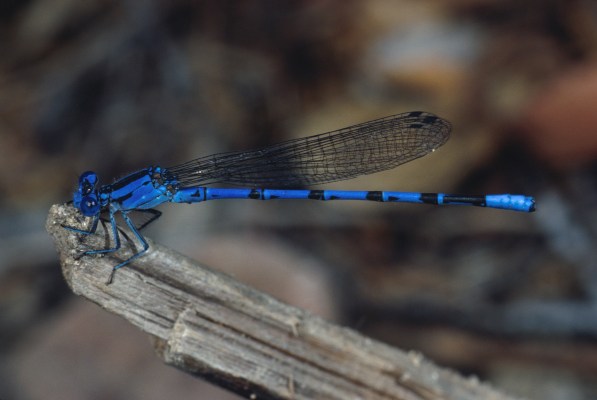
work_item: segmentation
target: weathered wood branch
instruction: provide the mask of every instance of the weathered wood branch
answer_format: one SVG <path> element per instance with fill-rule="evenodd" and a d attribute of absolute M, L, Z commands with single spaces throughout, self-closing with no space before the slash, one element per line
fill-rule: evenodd
<path fill-rule="evenodd" d="M 417 353 L 402 351 L 363 336 L 349 329 L 336 326 L 297 308 L 284 304 L 225 275 L 202 266 L 183 256 L 152 242 L 148 253 L 132 264 L 118 271 L 112 284 L 105 285 L 112 267 L 132 253 L 125 239 L 122 248 L 116 255 L 75 257 L 83 251 L 80 236 L 61 227 L 65 225 L 81 227 L 83 219 L 72 206 L 56 205 L 51 208 L 46 227 L 54 239 L 59 253 L 64 276 L 72 291 L 125 318 L 142 330 L 154 336 L 158 355 L 168 364 L 216 383 L 237 393 L 256 399 L 402 399 L 409 400 L 432 399 L 483 399 L 502 400 L 511 398 L 474 379 L 466 379 L 449 370 L 437 367 Z M 105 247 L 110 238 L 102 233 L 88 237 L 83 243 L 94 248 Z"/>

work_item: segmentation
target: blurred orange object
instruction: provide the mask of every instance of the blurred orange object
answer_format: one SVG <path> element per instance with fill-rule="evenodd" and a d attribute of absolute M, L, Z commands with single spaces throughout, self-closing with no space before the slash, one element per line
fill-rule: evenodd
<path fill-rule="evenodd" d="M 531 145 L 538 157 L 555 166 L 562 167 L 571 167 L 591 162 L 597 159 L 597 65 L 587 65 L 580 68 L 571 69 L 541 91 L 522 116 L 521 124 L 522 132 Z"/>

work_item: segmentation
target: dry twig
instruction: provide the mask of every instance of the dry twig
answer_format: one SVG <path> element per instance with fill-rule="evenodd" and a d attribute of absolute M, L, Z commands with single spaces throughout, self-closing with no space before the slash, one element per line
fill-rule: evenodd
<path fill-rule="evenodd" d="M 209 380 L 240 394 L 257 399 L 460 399 L 482 399 L 503 400 L 511 398 L 473 379 L 466 379 L 449 370 L 437 367 L 415 352 L 407 353 L 363 336 L 351 330 L 334 325 L 304 311 L 282 303 L 223 274 L 204 267 L 189 259 L 152 242 L 148 254 L 118 272 L 111 286 L 105 283 L 117 258 L 130 256 L 130 249 L 123 248 L 118 254 L 101 257 L 88 256 L 75 260 L 81 249 L 79 236 L 62 228 L 60 224 L 81 226 L 81 218 L 72 206 L 58 205 L 52 207 L 47 223 L 47 229 L 54 239 L 59 253 L 64 276 L 74 293 L 85 297 L 109 311 L 122 316 L 144 331 L 154 336 L 158 354 L 166 363 Z M 91 246 L 105 246 L 107 237 L 93 234 L 85 243 Z"/>

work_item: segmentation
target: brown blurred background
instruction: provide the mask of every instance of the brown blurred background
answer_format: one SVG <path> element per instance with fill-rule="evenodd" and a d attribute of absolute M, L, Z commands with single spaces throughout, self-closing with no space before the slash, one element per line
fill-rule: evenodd
<path fill-rule="evenodd" d="M 236 399 L 233 395 L 159 363 L 152 353 L 150 340 L 120 319 L 72 295 L 62 280 L 56 254 L 43 226 L 50 204 L 70 200 L 79 173 L 91 169 L 106 183 L 126 173 L 154 164 L 169 166 L 215 152 L 255 148 L 289 138 L 315 134 L 403 111 L 426 110 L 452 121 L 453 137 L 440 151 L 393 171 L 331 185 L 335 188 L 478 193 L 522 193 L 536 196 L 538 212 L 530 215 L 485 209 L 350 203 L 228 201 L 161 207 L 165 215 L 146 232 L 147 236 L 287 301 L 400 348 L 418 351 L 442 365 L 488 381 L 511 394 L 541 399 L 597 399 L 597 211 L 597 3 L 589 0 L 315 1 L 114 1 L 3 1 L 0 15 L 0 399 Z"/>

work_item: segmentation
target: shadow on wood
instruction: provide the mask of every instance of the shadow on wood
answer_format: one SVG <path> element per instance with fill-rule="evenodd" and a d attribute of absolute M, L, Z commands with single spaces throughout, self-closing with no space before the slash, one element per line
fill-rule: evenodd
<path fill-rule="evenodd" d="M 189 373 L 199 376 L 252 399 L 460 399 L 512 399 L 473 378 L 466 379 L 449 370 L 437 367 L 417 353 L 402 351 L 363 336 L 349 329 L 336 326 L 306 312 L 281 302 L 148 240 L 151 248 L 145 256 L 117 272 L 112 285 L 105 285 L 112 268 L 118 262 L 117 257 L 127 258 L 132 254 L 124 240 L 123 247 L 116 255 L 75 257 L 83 251 L 79 235 L 65 229 L 60 225 L 83 226 L 84 220 L 72 206 L 56 205 L 51 208 L 46 227 L 55 241 L 65 278 L 74 293 L 85 297 L 107 310 L 123 317 L 142 330 L 154 336 L 158 355 L 167 363 Z M 104 248 L 108 239 L 99 228 L 100 234 L 87 237 L 85 244 L 93 248 Z"/>

